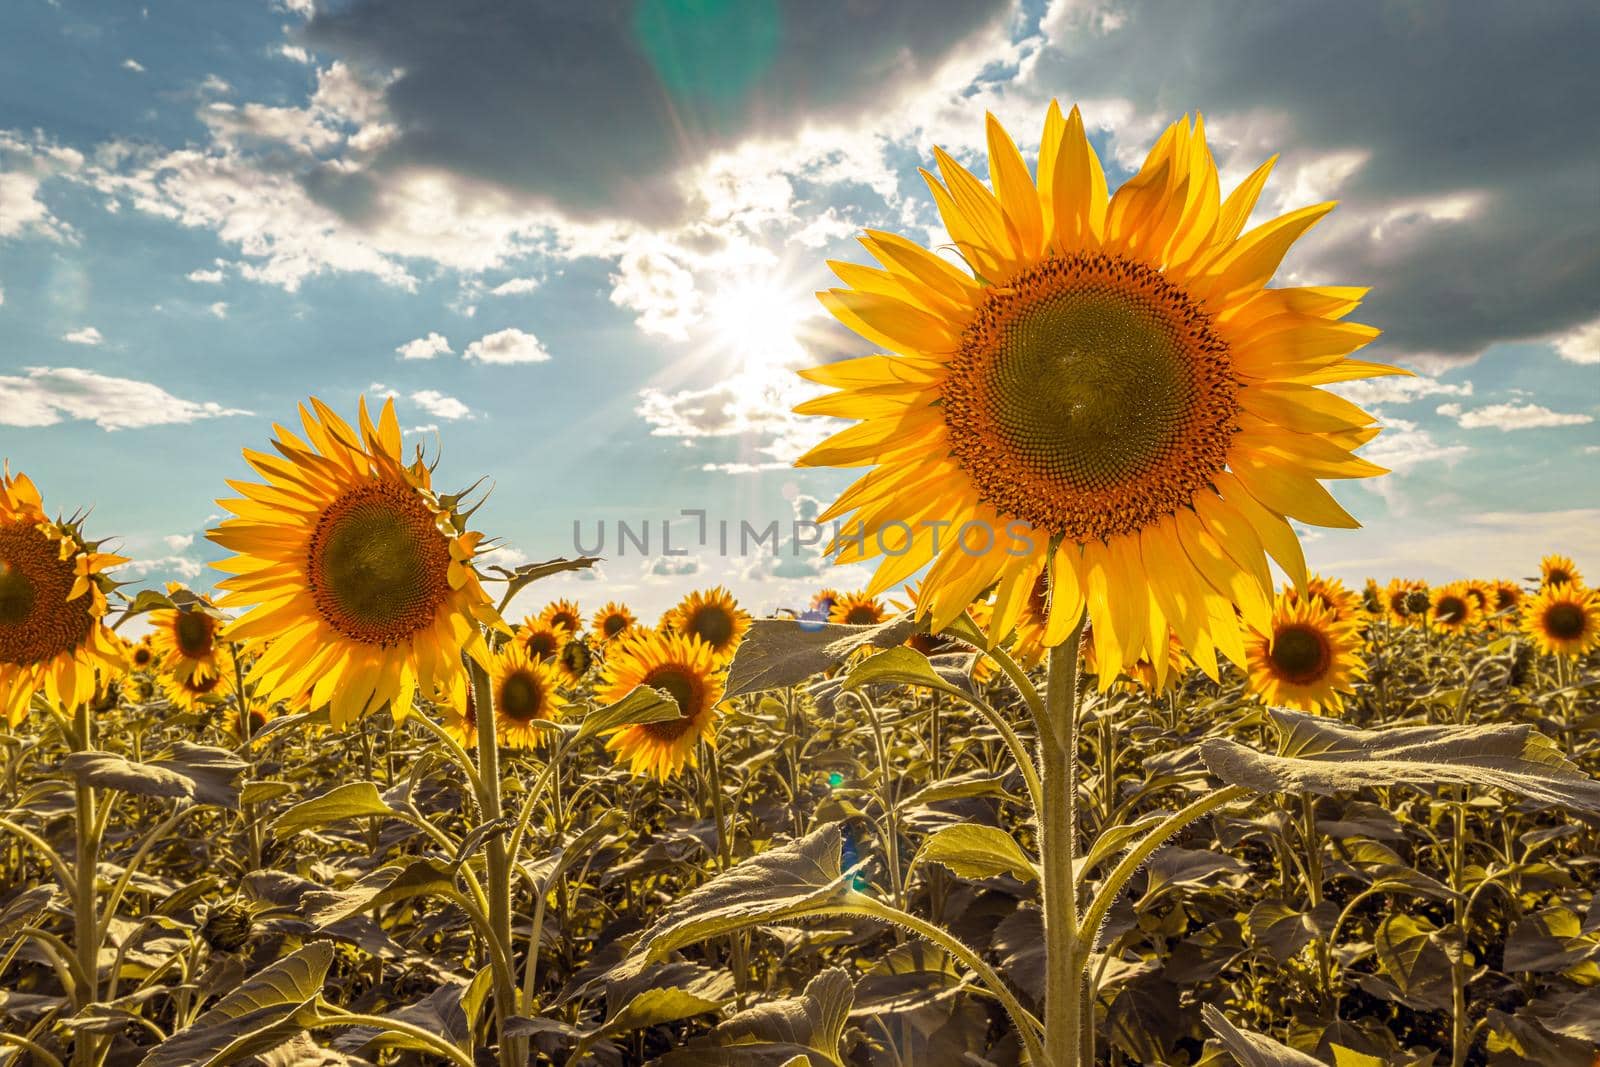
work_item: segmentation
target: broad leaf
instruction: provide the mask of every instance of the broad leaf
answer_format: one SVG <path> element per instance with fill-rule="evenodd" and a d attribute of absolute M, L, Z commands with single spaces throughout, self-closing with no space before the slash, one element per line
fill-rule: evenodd
<path fill-rule="evenodd" d="M 168 752 L 142 764 L 111 753 L 94 751 L 72 753 L 63 760 L 63 768 L 80 780 L 94 786 L 145 796 L 175 798 L 232 809 L 238 808 L 241 785 L 238 781 L 249 765 L 225 749 L 177 741 Z"/>
<path fill-rule="evenodd" d="M 659 1067 L 789 1067 L 790 1063 L 818 1067 L 839 1067 L 843 1062 L 839 1049 L 853 1002 L 853 987 L 847 971 L 832 967 L 811 979 L 800 995 L 761 1003 L 735 1015 L 718 1026 L 712 1034 L 656 1061 Z"/>
<path fill-rule="evenodd" d="M 682 718 L 682 712 L 675 700 L 666 692 L 646 686 L 639 686 L 615 703 L 588 713 L 579 724 L 577 739 L 582 740 L 635 724 L 667 721 Z"/>
<path fill-rule="evenodd" d="M 1271 714 L 1282 732 L 1278 755 L 1263 754 L 1229 739 L 1213 737 L 1200 742 L 1200 755 L 1210 771 L 1227 782 L 1262 792 L 1335 794 L 1370 787 L 1459 785 L 1506 790 L 1553 807 L 1600 811 L 1600 784 L 1564 758 L 1551 740 L 1524 724 L 1493 724 L 1473 726 L 1425 726 L 1362 730 L 1313 715 L 1274 709 Z"/>
<path fill-rule="evenodd" d="M 434 861 L 421 858 L 401 866 L 388 866 L 373 872 L 350 886 L 336 890 L 308 894 L 306 901 L 306 919 L 317 927 L 324 927 L 362 911 L 418 896 L 440 896 L 450 899 L 456 896 L 454 880 L 450 871 Z"/>
<path fill-rule="evenodd" d="M 1009 874 L 1024 882 L 1039 880 L 1038 868 L 1011 835 L 998 827 L 973 824 L 962 824 L 944 828 L 927 836 L 913 863 L 938 862 L 964 878 L 983 879 Z"/>
<path fill-rule="evenodd" d="M 1219 1009 L 1209 1004 L 1204 1006 L 1202 1013 L 1204 1021 L 1221 1042 L 1224 1047 L 1238 1062 L 1241 1067 L 1324 1067 L 1320 1060 L 1282 1044 L 1266 1036 L 1241 1030 L 1228 1021 Z"/>
<path fill-rule="evenodd" d="M 322 991 L 323 981 L 335 955 L 332 944 L 314 941 L 272 964 L 220 999 L 189 1026 L 152 1049 L 141 1062 L 141 1067 L 209 1067 L 214 1064 L 235 1063 L 247 1056 L 269 1050 L 301 1032 L 300 1017 L 310 1009 Z"/>
<path fill-rule="evenodd" d="M 271 823 L 271 835 L 279 840 L 305 830 L 317 829 L 349 819 L 366 816 L 384 816 L 394 814 L 394 809 L 382 800 L 376 785 L 371 782 L 353 782 L 338 786 L 324 794 L 298 803 L 285 810 Z"/>
<path fill-rule="evenodd" d="M 777 619 L 756 619 L 737 650 L 729 672 L 726 696 L 732 698 L 756 692 L 793 686 L 843 663 L 860 647 L 886 648 L 902 644 L 917 629 L 911 614 L 907 613 L 875 626 L 856 626 Z"/>
<path fill-rule="evenodd" d="M 926 656 L 912 648 L 901 646 L 886 649 L 873 655 L 850 669 L 843 682 L 845 690 L 855 690 L 868 685 L 901 685 L 921 687 L 939 691 L 964 699 L 971 699 L 972 693 L 942 677 Z"/>

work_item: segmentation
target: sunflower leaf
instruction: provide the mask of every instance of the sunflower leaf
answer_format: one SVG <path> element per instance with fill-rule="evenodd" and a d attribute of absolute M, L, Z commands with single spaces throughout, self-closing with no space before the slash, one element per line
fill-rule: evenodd
<path fill-rule="evenodd" d="M 321 941 L 308 944 L 257 973 L 220 999 L 190 1025 L 153 1048 L 141 1062 L 141 1067 L 208 1067 L 213 1064 L 236 1063 L 253 1054 L 270 1050 L 302 1031 L 302 1019 L 313 1010 L 334 955 L 332 943 Z"/>
<path fill-rule="evenodd" d="M 1221 1011 L 1208 1003 L 1202 1010 L 1204 1022 L 1218 1038 L 1223 1046 L 1237 1061 L 1240 1067 L 1323 1067 L 1321 1061 L 1263 1035 L 1241 1030 L 1228 1021 Z"/>
<path fill-rule="evenodd" d="M 913 862 L 913 867 L 928 862 L 940 863 L 962 878 L 985 879 L 1010 873 L 1022 882 L 1037 881 L 1040 876 L 1037 867 L 1011 835 L 998 827 L 976 824 L 960 824 L 940 829 L 925 839 Z"/>
<path fill-rule="evenodd" d="M 487 568 L 501 575 L 507 584 L 504 600 L 508 602 L 522 589 L 535 581 L 560 573 L 588 569 L 599 561 L 599 557 L 582 556 L 575 559 L 558 558 L 538 563 L 525 564 L 512 569 L 492 565 Z"/>
<path fill-rule="evenodd" d="M 628 956 L 610 972 L 613 978 L 625 980 L 684 945 L 756 924 L 781 923 L 826 911 L 836 913 L 848 907 L 852 894 L 850 883 L 854 872 L 841 870 L 842 835 L 838 824 L 828 824 L 794 841 L 747 859 L 680 898 L 662 911 L 637 940 Z"/>
<path fill-rule="evenodd" d="M 237 810 L 241 788 L 239 780 L 249 765 L 226 749 L 176 742 L 168 753 L 147 762 L 136 762 L 112 753 L 95 751 L 71 753 L 63 761 L 63 768 L 86 784 L 144 796 L 173 798 Z"/>
<path fill-rule="evenodd" d="M 840 1046 L 854 1001 L 854 988 L 848 973 L 835 966 L 813 977 L 799 995 L 758 1004 L 725 1020 L 708 1036 L 654 1061 L 660 1067 L 789 1067 L 835 1067 L 842 1062 Z"/>
<path fill-rule="evenodd" d="M 617 702 L 586 714 L 579 727 L 575 740 L 579 741 L 631 725 L 674 720 L 682 717 L 681 709 L 675 700 L 665 691 L 646 686 L 638 686 Z"/>
<path fill-rule="evenodd" d="M 385 816 L 395 814 L 394 809 L 383 801 L 375 784 L 371 782 L 353 782 L 338 786 L 321 795 L 297 803 L 282 812 L 271 824 L 270 832 L 274 839 L 281 840 L 303 830 L 319 829 L 338 822 L 364 816 Z"/>
<path fill-rule="evenodd" d="M 972 699 L 972 694 L 954 685 L 939 673 L 927 657 L 912 648 L 902 646 L 887 649 L 874 654 L 851 669 L 843 680 L 843 688 L 852 691 L 867 685 L 877 684 L 914 686 L 935 690 L 966 700 Z"/>
<path fill-rule="evenodd" d="M 316 927 L 324 927 L 362 911 L 418 896 L 440 896 L 450 900 L 457 896 L 451 872 L 433 860 L 421 859 L 402 865 L 391 865 L 372 872 L 350 886 L 341 889 L 306 894 L 306 919 Z"/>
<path fill-rule="evenodd" d="M 916 630 L 915 620 L 907 613 L 880 624 L 867 626 L 803 622 L 783 619 L 756 619 L 736 652 L 730 669 L 726 694 L 728 698 L 800 684 L 815 674 L 829 670 L 844 662 L 858 649 L 865 647 L 887 648 L 900 644 Z"/>
<path fill-rule="evenodd" d="M 1206 738 L 1198 747 L 1206 768 L 1226 782 L 1262 792 L 1335 794 L 1369 787 L 1403 785 L 1422 787 L 1453 785 L 1501 789 L 1552 807 L 1600 811 L 1600 784 L 1564 758 L 1551 740 L 1525 724 L 1495 724 L 1468 726 L 1424 726 L 1363 730 L 1313 715 L 1274 709 L 1271 713 L 1280 730 L 1280 753 L 1270 756 L 1223 737 Z"/>

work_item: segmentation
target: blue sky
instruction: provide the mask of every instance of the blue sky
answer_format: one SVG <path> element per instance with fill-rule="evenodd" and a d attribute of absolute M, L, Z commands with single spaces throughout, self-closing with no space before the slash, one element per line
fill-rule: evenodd
<path fill-rule="evenodd" d="M 814 554 L 617 558 L 613 524 L 675 519 L 675 544 L 692 539 L 691 508 L 737 524 L 807 517 L 848 482 L 839 472 L 791 470 L 789 461 L 830 427 L 787 412 L 804 394 L 793 368 L 865 350 L 819 316 L 811 297 L 862 227 L 892 228 L 937 245 L 944 237 L 916 172 L 937 142 L 980 169 L 985 108 L 996 112 L 1030 152 L 1049 98 L 1079 103 L 1115 181 L 1126 176 L 1167 121 L 1203 109 L 1226 182 L 1282 151 L 1264 212 L 1335 197 L 1342 205 L 1289 260 L 1280 281 L 1372 285 L 1365 318 L 1386 331 L 1370 353 L 1422 373 L 1350 389 L 1389 429 L 1367 452 L 1395 474 L 1336 492 L 1367 528 L 1306 535 L 1312 562 L 1343 577 L 1529 575 L 1542 551 L 1562 550 L 1600 571 L 1600 150 L 1584 135 L 1598 20 L 1586 5 L 1471 11 L 1443 3 L 1364 8 L 1330 25 L 1324 7 L 950 0 L 909 5 L 720 0 L 445 6 L 416 0 L 265 0 L 224 4 L 11 0 L 0 13 L 0 452 L 38 481 L 55 510 L 92 506 L 91 534 L 118 537 L 142 581 L 208 584 L 213 551 L 201 535 L 243 467 L 239 446 L 258 446 L 312 392 L 351 414 L 358 394 L 392 393 L 415 441 L 442 448 L 441 485 L 494 484 L 477 524 L 502 540 L 501 563 L 573 554 L 573 521 L 612 529 L 599 581 L 564 578 L 530 591 L 521 608 L 561 592 L 594 607 L 613 595 L 654 613 L 691 585 L 728 584 L 756 611 L 803 601 L 817 584 L 860 584 L 862 571 L 833 572 Z"/>

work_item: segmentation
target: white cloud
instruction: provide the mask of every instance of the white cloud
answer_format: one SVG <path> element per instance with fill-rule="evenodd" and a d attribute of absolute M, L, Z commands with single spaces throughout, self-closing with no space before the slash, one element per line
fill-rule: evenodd
<path fill-rule="evenodd" d="M 1460 404 L 1450 403 L 1439 406 L 1436 410 L 1438 414 L 1455 419 L 1460 426 L 1467 429 L 1494 428 L 1506 432 L 1514 430 L 1588 424 L 1595 420 L 1588 414 L 1556 412 L 1540 405 L 1529 403 L 1502 403 L 1465 411 Z"/>
<path fill-rule="evenodd" d="M 661 555 L 648 558 L 643 562 L 642 573 L 647 581 L 658 582 L 663 580 L 674 579 L 696 574 L 702 570 L 702 562 L 697 556 L 670 556 Z"/>
<path fill-rule="evenodd" d="M 104 339 L 99 330 L 92 326 L 85 326 L 65 333 L 62 339 L 70 343 L 88 346 L 97 346 L 103 343 Z"/>
<path fill-rule="evenodd" d="M 170 572 L 187 581 L 191 581 L 200 576 L 205 570 L 204 565 L 193 559 L 178 555 L 156 558 L 137 558 L 119 567 L 117 574 L 132 577 L 143 577 L 155 572 Z"/>
<path fill-rule="evenodd" d="M 636 322 L 641 331 L 681 342 L 688 338 L 688 328 L 702 318 L 702 302 L 696 286 L 695 276 L 670 255 L 658 248 L 625 252 L 621 257 L 617 271 L 611 277 L 613 287 L 610 297 L 612 303 L 636 312 Z"/>
<path fill-rule="evenodd" d="M 211 304 L 208 309 L 211 314 L 219 319 L 226 319 L 228 315 L 229 305 L 226 301 L 218 301 Z"/>
<path fill-rule="evenodd" d="M 434 390 L 420 390 L 410 394 L 410 400 L 429 414 L 437 418 L 453 420 L 469 416 L 470 410 L 464 403 L 455 398 Z"/>
<path fill-rule="evenodd" d="M 1469 453 L 1469 447 L 1461 444 L 1445 444 L 1437 441 L 1429 431 L 1419 428 L 1415 423 L 1399 419 L 1384 419 L 1382 433 L 1361 451 L 1361 455 L 1368 460 L 1401 474 L 1418 465 L 1431 462 L 1451 463 Z M 1389 479 L 1380 479 L 1372 483 L 1364 483 L 1376 491 L 1389 484 Z"/>
<path fill-rule="evenodd" d="M 163 540 L 166 545 L 175 552 L 180 552 L 190 547 L 194 539 L 194 534 L 176 534 L 164 536 Z"/>
<path fill-rule="evenodd" d="M 128 58 L 123 61 L 121 65 L 123 69 L 136 73 L 144 73 L 146 69 L 143 65 L 133 58 Z"/>
<path fill-rule="evenodd" d="M 499 296 L 520 295 L 532 292 L 541 284 L 539 279 L 523 277 L 511 279 L 495 287 L 490 290 L 491 295 Z"/>
<path fill-rule="evenodd" d="M 192 422 L 202 419 L 252 414 L 246 410 L 227 408 L 213 402 L 196 402 L 178 398 L 153 384 L 130 379 L 112 377 L 77 368 L 28 367 L 25 377 L 0 375 L 0 425 L 24 427 L 52 426 L 69 419 L 91 421 L 107 431 Z"/>
<path fill-rule="evenodd" d="M 311 64 L 312 58 L 309 52 L 301 46 L 284 43 L 278 48 L 278 54 L 294 62 L 306 65 Z"/>
<path fill-rule="evenodd" d="M 1600 363 L 1600 318 L 1557 337 L 1553 341 L 1554 346 L 1561 358 L 1573 363 L 1591 365 Z"/>
<path fill-rule="evenodd" d="M 548 361 L 552 356 L 536 336 L 516 328 L 508 328 L 488 335 L 467 346 L 462 358 L 494 364 L 530 363 Z"/>
<path fill-rule="evenodd" d="M 5 302 L 5 295 L 3 287 L 0 287 L 0 306 L 3 306 Z"/>
<path fill-rule="evenodd" d="M 1362 546 L 1361 555 L 1339 560 L 1318 561 L 1319 569 L 1359 581 L 1369 575 L 1418 574 L 1434 581 L 1460 577 L 1518 577 L 1536 573 L 1540 556 L 1553 551 L 1572 556 L 1582 564 L 1585 559 L 1600 561 L 1600 508 L 1586 508 L 1540 512 L 1479 512 L 1465 508 L 1447 528 L 1380 539 L 1358 534 L 1346 544 Z"/>
<path fill-rule="evenodd" d="M 1427 396 L 1441 395 L 1466 397 L 1474 394 L 1471 380 L 1455 384 L 1443 382 L 1437 378 L 1424 375 L 1411 377 L 1392 376 L 1339 383 L 1329 386 L 1330 390 L 1363 407 L 1408 403 Z"/>
<path fill-rule="evenodd" d="M 404 360 L 428 360 L 442 354 L 450 354 L 452 350 L 447 339 L 437 332 L 431 332 L 425 337 L 413 339 L 394 349 Z"/>
<path fill-rule="evenodd" d="M 0 170 L 0 238 L 34 235 L 56 240 L 68 240 L 72 233 L 71 228 L 53 216 L 38 195 L 41 179 L 33 174 Z M 0 153 L 0 165 L 4 164 L 4 155 Z M 4 148 L 4 141 L 0 139 L 0 148 Z"/>
<path fill-rule="evenodd" d="M 186 276 L 189 281 L 200 284 L 220 284 L 224 278 L 224 272 L 220 269 L 206 270 L 197 268 Z"/>

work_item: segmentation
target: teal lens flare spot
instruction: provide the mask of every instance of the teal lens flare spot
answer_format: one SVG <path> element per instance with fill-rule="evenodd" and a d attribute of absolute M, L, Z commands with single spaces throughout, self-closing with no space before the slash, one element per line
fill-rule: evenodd
<path fill-rule="evenodd" d="M 746 96 L 768 70 L 776 54 L 781 31 L 780 19 L 775 0 L 641 0 L 633 12 L 633 32 L 637 44 L 671 94 L 683 101 L 708 106 L 712 118 L 734 118 Z"/>

